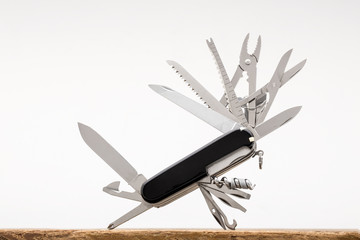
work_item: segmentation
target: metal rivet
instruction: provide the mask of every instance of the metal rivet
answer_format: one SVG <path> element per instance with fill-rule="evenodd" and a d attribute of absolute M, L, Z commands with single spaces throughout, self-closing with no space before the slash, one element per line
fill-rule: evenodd
<path fill-rule="evenodd" d="M 246 59 L 245 62 L 245 64 L 250 65 L 251 64 L 251 60 L 250 59 Z"/>

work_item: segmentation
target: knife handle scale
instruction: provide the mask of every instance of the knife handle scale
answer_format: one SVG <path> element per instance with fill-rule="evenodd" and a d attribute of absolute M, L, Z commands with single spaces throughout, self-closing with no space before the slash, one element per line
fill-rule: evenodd
<path fill-rule="evenodd" d="M 145 182 L 142 186 L 141 193 L 144 200 L 152 204 L 157 203 L 193 184 L 207 176 L 207 167 L 218 160 L 244 146 L 251 147 L 254 143 L 249 139 L 253 136 L 247 130 L 235 130 L 221 136 L 194 152 L 175 163 L 162 171 Z"/>

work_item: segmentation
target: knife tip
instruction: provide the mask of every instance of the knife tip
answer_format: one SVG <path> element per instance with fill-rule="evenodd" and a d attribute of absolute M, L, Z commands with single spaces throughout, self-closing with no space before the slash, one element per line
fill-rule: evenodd
<path fill-rule="evenodd" d="M 78 122 L 78 127 L 81 128 L 85 127 L 86 125 L 82 123 Z"/>
<path fill-rule="evenodd" d="M 302 108 L 302 106 L 297 106 L 293 108 L 296 109 L 298 111 L 300 111 Z"/>
<path fill-rule="evenodd" d="M 90 127 L 82 123 L 78 122 L 78 127 L 81 135 L 83 138 L 84 131 L 87 129 L 92 129 Z"/>
<path fill-rule="evenodd" d="M 161 85 L 151 84 L 147 85 L 153 90 L 156 92 L 172 91 L 174 91 L 174 90 L 168 87 Z"/>
<path fill-rule="evenodd" d="M 152 84 L 147 85 L 153 90 L 156 92 L 158 91 L 161 86 L 160 85 Z"/>
<path fill-rule="evenodd" d="M 289 109 L 288 108 L 289 112 L 292 112 L 293 117 L 291 118 L 294 118 L 300 111 L 302 107 L 303 106 L 297 106 L 293 107 Z"/>

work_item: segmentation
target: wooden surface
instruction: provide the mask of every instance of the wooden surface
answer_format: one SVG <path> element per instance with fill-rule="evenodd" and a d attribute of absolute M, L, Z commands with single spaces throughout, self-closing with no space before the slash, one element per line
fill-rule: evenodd
<path fill-rule="evenodd" d="M 111 230 L 61 230 L 9 229 L 0 229 L 0 240 L 20 239 L 24 240 L 31 239 L 89 239 L 109 239 L 132 240 L 156 240 L 165 239 L 188 240 L 192 239 L 203 240 L 248 240 L 259 239 L 263 240 L 272 239 L 280 240 L 287 239 L 297 240 L 300 239 L 304 240 L 311 239 L 325 239 L 360 240 L 360 232 L 356 230 L 239 230 L 233 231 L 211 230 Z"/>

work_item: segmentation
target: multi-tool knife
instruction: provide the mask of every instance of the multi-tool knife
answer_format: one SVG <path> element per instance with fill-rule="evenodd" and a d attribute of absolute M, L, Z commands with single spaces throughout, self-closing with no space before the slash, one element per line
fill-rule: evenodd
<path fill-rule="evenodd" d="M 264 151 L 257 149 L 257 141 L 295 117 L 300 110 L 299 106 L 288 109 L 264 122 L 266 117 L 279 89 L 304 67 L 306 59 L 287 71 L 285 70 L 292 51 L 290 50 L 283 55 L 270 81 L 266 85 L 256 90 L 256 74 L 261 46 L 261 39 L 259 35 L 256 48 L 253 53 L 249 54 L 247 48 L 249 37 L 248 33 L 243 43 L 240 55 L 240 61 L 231 80 L 226 71 L 213 40 L 208 40 L 207 44 L 214 58 L 220 74 L 224 89 L 224 95 L 218 100 L 189 73 L 179 63 L 172 61 L 166 61 L 199 97 L 204 102 L 205 106 L 165 86 L 155 85 L 148 85 L 156 92 L 194 115 L 220 131 L 222 135 L 157 174 L 149 179 L 140 174 L 103 138 L 91 128 L 79 122 L 80 133 L 87 145 L 115 171 L 136 191 L 132 192 L 119 191 L 120 182 L 116 181 L 104 187 L 103 191 L 111 195 L 140 202 L 138 206 L 110 224 L 107 228 L 112 229 L 153 207 L 162 207 L 187 194 L 199 188 L 211 213 L 223 229 L 235 229 L 237 224 L 235 220 L 231 223 L 215 201 L 213 196 L 230 206 L 244 212 L 247 210 L 232 198 L 249 199 L 250 195 L 242 190 L 253 190 L 254 186 L 249 179 L 235 178 L 229 179 L 221 176 L 229 170 L 256 156 L 259 156 L 259 168 L 262 168 Z M 240 79 L 246 79 L 247 75 L 249 95 L 241 98 L 236 95 L 235 88 Z"/>

